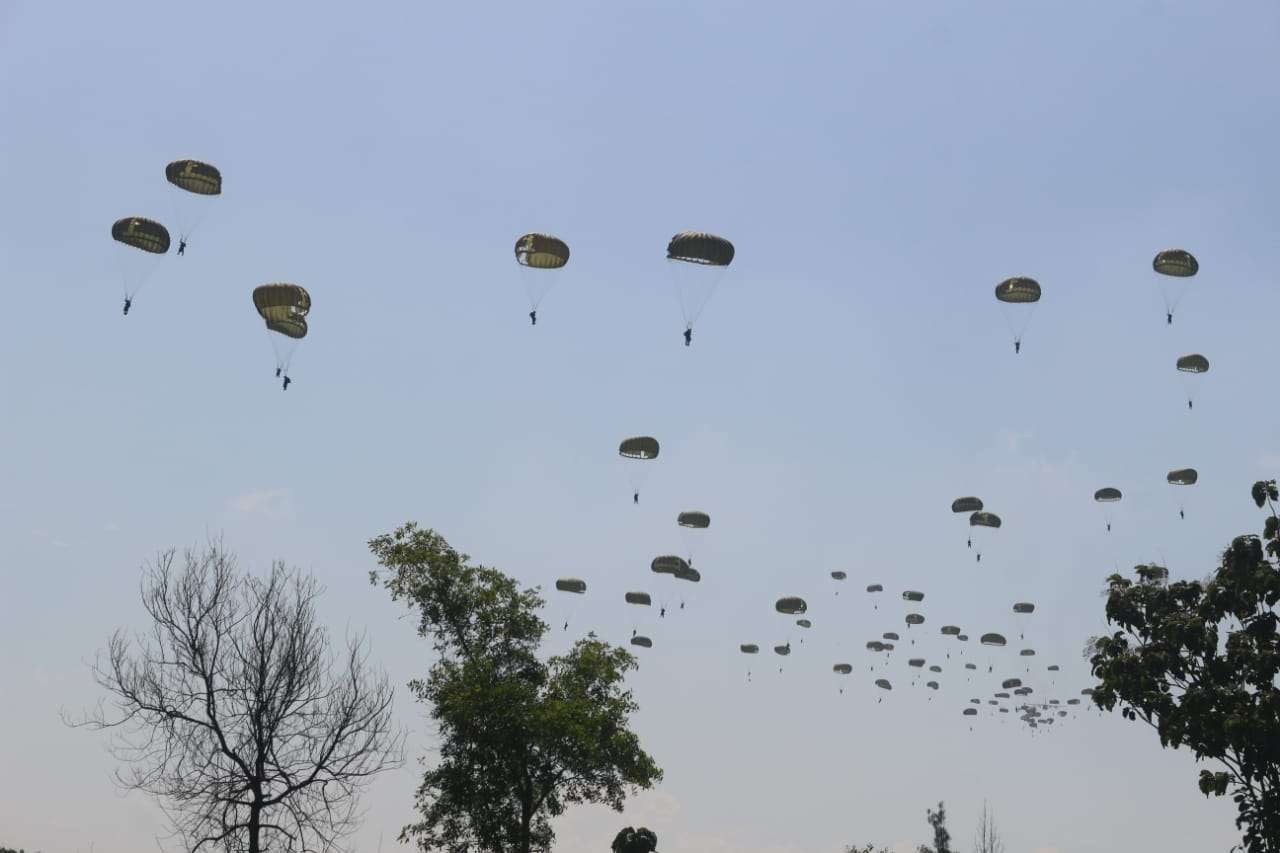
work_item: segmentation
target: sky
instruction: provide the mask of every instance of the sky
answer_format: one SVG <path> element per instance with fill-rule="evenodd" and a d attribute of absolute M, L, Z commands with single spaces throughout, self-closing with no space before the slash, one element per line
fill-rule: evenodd
<path fill-rule="evenodd" d="M 1231 801 L 1202 797 L 1192 754 L 1163 750 L 1148 728 L 1090 710 L 1033 735 L 1014 720 L 960 715 L 990 684 L 967 682 L 938 625 L 1010 636 L 995 675 L 1019 671 L 1013 601 L 1038 604 L 1024 626 L 1038 696 L 1069 698 L 1093 683 L 1079 649 L 1101 629 L 1105 576 L 1140 562 L 1164 562 L 1174 578 L 1205 576 L 1230 538 L 1262 527 L 1248 487 L 1280 472 L 1272 354 L 1280 232 L 1276 201 L 1280 11 L 1274 3 L 768 3 L 338 4 L 47 4 L 0 0 L 0 524 L 0 844 L 48 853 L 150 849 L 166 827 L 155 803 L 114 787 L 107 738 L 61 722 L 102 699 L 88 667 L 114 629 L 145 630 L 137 583 L 157 552 L 221 537 L 249 572 L 281 559 L 315 574 L 328 590 L 318 607 L 335 638 L 363 631 L 394 682 L 410 760 L 369 787 L 355 849 L 394 851 L 433 732 L 404 685 L 433 662 L 407 613 L 369 580 L 368 539 L 415 519 L 479 561 L 548 591 L 549 654 L 588 630 L 625 645 L 634 627 L 654 639 L 627 682 L 641 708 L 631 722 L 666 777 L 619 812 L 580 806 L 555 822 L 559 852 L 602 851 L 623 825 L 650 825 L 666 852 L 819 853 L 870 841 L 904 851 L 930 839 L 924 809 L 945 800 L 952 835 L 966 850 L 985 798 L 1011 853 L 1226 850 L 1237 838 Z M 183 256 L 160 259 L 126 318 L 111 222 L 131 214 L 176 221 L 164 164 L 188 156 L 218 165 L 225 179 Z M 683 229 L 724 234 L 737 249 L 687 348 L 664 248 Z M 284 393 L 250 292 L 274 280 L 306 286 L 314 305 Z M 623 604 L 627 589 L 679 598 L 648 563 L 683 546 L 674 517 L 691 508 L 712 515 L 694 560 L 703 580 L 662 619 Z M 905 589 L 925 591 L 917 653 L 944 666 L 937 693 L 913 686 L 901 647 L 886 668 L 895 690 L 877 691 L 864 642 L 903 625 Z M 512 245 L 527 230 L 562 236 L 573 254 L 531 326 Z M 1009 275 L 1033 275 L 1045 289 L 1016 355 L 992 288 Z M 1168 326 L 1151 258 L 1170 246 L 1193 250 L 1202 266 Z M 972 493 L 1004 519 L 976 563 L 950 500 Z M 636 507 L 617 443 L 633 434 L 660 439 Z M 1190 412 L 1173 361 L 1191 351 L 1212 362 Z M 814 628 L 804 633 L 772 608 L 781 595 L 805 596 Z M 1123 490 L 1109 535 L 1091 494 L 1104 485 Z M 552 586 L 564 575 L 589 583 L 575 609 Z M 1195 487 L 1166 485 L 1169 469 L 1198 468 Z M 769 647 L 792 642 L 782 673 Z"/>

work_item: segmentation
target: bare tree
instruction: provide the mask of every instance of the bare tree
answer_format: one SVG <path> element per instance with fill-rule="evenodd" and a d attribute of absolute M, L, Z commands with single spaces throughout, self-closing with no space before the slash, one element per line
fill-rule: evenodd
<path fill-rule="evenodd" d="M 358 792 L 375 774 L 401 765 L 404 733 L 391 730 L 392 689 L 385 675 L 370 676 L 363 637 L 349 639 L 339 666 L 325 629 L 317 623 L 314 604 L 321 591 L 314 579 L 275 562 L 268 577 L 237 576 L 234 558 L 216 541 L 200 552 L 186 550 L 184 568 L 175 570 L 173 549 L 163 553 L 146 571 L 141 586 L 142 602 L 153 623 L 150 636 L 130 640 L 122 630 L 115 631 L 104 659 L 101 652 L 93 669 L 96 682 L 110 694 L 117 713 L 107 716 L 102 705 L 73 726 L 117 730 L 111 753 L 132 767 L 115 777 L 126 789 L 146 791 L 159 799 L 184 850 L 302 853 L 330 849 L 356 828 Z"/>
<path fill-rule="evenodd" d="M 998 833 L 995 820 L 988 803 L 985 799 L 974 842 L 974 853 L 1005 853 L 1005 847 Z"/>

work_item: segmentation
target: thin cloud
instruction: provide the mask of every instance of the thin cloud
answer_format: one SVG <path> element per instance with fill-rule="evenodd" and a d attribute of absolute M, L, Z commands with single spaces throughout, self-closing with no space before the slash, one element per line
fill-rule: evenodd
<path fill-rule="evenodd" d="M 245 514 L 269 516 L 292 515 L 293 507 L 291 491 L 286 488 L 275 489 L 257 490 L 246 492 L 231 499 L 230 506 L 234 511 Z"/>

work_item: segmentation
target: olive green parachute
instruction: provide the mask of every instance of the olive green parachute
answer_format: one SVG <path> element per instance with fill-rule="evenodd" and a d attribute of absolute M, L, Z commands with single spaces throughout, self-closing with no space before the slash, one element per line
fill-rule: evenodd
<path fill-rule="evenodd" d="M 1035 656 L 1036 653 L 1034 649 L 1027 648 L 1019 651 L 1020 656 L 1026 657 Z"/>
<path fill-rule="evenodd" d="M 1001 713 L 1009 713 L 1009 709 L 1004 707 L 1001 707 L 997 710 Z"/>
<path fill-rule="evenodd" d="M 651 606 L 651 597 L 648 593 L 642 592 L 626 592 L 625 597 L 626 603 L 636 605 Z"/>
<path fill-rule="evenodd" d="M 1060 704 L 1059 700 L 1057 699 L 1050 699 L 1049 702 L 1050 705 L 1056 705 Z"/>
<path fill-rule="evenodd" d="M 564 267 L 569 259 L 569 248 L 563 240 L 552 235 L 539 233 L 527 233 L 517 239 L 514 250 L 517 262 L 522 266 L 537 269 L 558 269 Z"/>
<path fill-rule="evenodd" d="M 878 593 L 883 591 L 883 586 L 880 584 L 871 584 L 866 587 L 866 592 L 871 593 Z"/>
<path fill-rule="evenodd" d="M 1178 249 L 1170 249 L 1159 252 L 1153 260 L 1153 269 L 1158 273 L 1169 276 L 1180 277 L 1190 277 L 1195 275 L 1199 268 L 1198 262 L 1190 252 Z"/>
<path fill-rule="evenodd" d="M 659 443 L 655 438 L 646 436 L 628 438 L 622 441 L 619 446 L 619 453 L 623 458 L 638 460 L 651 460 L 659 456 Z"/>
<path fill-rule="evenodd" d="M 963 642 L 967 642 L 969 638 L 967 634 L 961 633 L 956 635 L 956 640 Z"/>
<path fill-rule="evenodd" d="M 740 651 L 745 654 L 756 654 L 759 652 L 759 648 L 757 644 L 740 644 Z"/>
<path fill-rule="evenodd" d="M 878 641 L 866 641 L 866 648 L 867 650 L 879 652 L 885 650 L 884 645 Z"/>
<path fill-rule="evenodd" d="M 1028 602 L 1018 602 L 1013 605 L 1013 612 L 1019 614 L 1028 614 L 1034 612 L 1035 608 L 1035 604 Z"/>
<path fill-rule="evenodd" d="M 698 570 L 691 567 L 688 567 L 683 570 L 677 570 L 672 574 L 677 579 L 696 583 L 701 581 L 701 576 Z"/>
<path fill-rule="evenodd" d="M 834 571 L 830 571 L 830 575 L 832 579 L 843 581 L 847 578 L 846 572 L 838 570 Z"/>
<path fill-rule="evenodd" d="M 1202 374 L 1208 372 L 1209 368 L 1209 361 L 1202 355 L 1195 353 L 1179 357 L 1176 362 L 1176 369 L 1182 372 L 1197 374 Z"/>
<path fill-rule="evenodd" d="M 165 254 L 170 246 L 170 236 L 168 230 L 158 222 L 141 217 L 125 217 L 112 224 L 111 233 L 114 240 L 128 246 L 153 254 Z"/>
<path fill-rule="evenodd" d="M 695 529 L 705 529 L 709 527 L 710 522 L 710 518 L 708 514 L 700 511 L 687 511 L 682 512 L 678 515 L 677 522 L 680 527 Z"/>
<path fill-rule="evenodd" d="M 252 296 L 255 307 L 260 316 L 269 323 L 290 320 L 297 320 L 306 316 L 311 308 L 311 298 L 305 289 L 295 284 L 285 283 L 268 283 L 254 289 Z"/>
<path fill-rule="evenodd" d="M 901 639 L 898 633 L 894 632 L 886 632 L 882 634 L 882 639 L 888 640 L 897 641 Z"/>
<path fill-rule="evenodd" d="M 969 700 L 971 704 L 980 705 L 982 701 L 980 698 L 972 698 Z"/>
<path fill-rule="evenodd" d="M 1050 665 L 1047 667 L 1047 671 L 1054 672 L 1060 671 L 1059 665 Z"/>
<path fill-rule="evenodd" d="M 966 708 L 962 710 L 964 716 L 976 716 L 978 712 L 976 708 Z"/>
<path fill-rule="evenodd" d="M 776 611 L 784 614 L 793 615 L 807 612 L 807 604 L 801 597 L 784 597 L 777 600 L 775 607 Z"/>
<path fill-rule="evenodd" d="M 920 614 L 913 613 L 906 616 L 905 620 L 907 625 L 917 625 L 925 623 L 925 618 Z"/>
<path fill-rule="evenodd" d="M 929 688 L 935 690 L 939 689 L 939 685 L 937 681 L 930 681 L 925 684 Z"/>
<path fill-rule="evenodd" d="M 916 602 L 922 601 L 924 597 L 924 593 L 917 591 L 908 590 L 902 593 L 902 598 L 907 601 Z"/>
<path fill-rule="evenodd" d="M 812 627 L 812 623 L 811 620 L 804 618 L 796 620 L 796 624 L 800 627 L 808 629 Z"/>
<path fill-rule="evenodd" d="M 960 634 L 960 629 L 958 626 L 950 625 L 946 625 L 941 628 L 940 632 L 942 635 L 957 636 Z"/>
<path fill-rule="evenodd" d="M 652 641 L 649 637 L 642 635 L 638 635 L 631 638 L 631 644 L 637 646 L 648 648 L 652 648 Z"/>
<path fill-rule="evenodd" d="M 220 195 L 222 191 L 222 177 L 220 171 L 210 164 L 194 160 L 178 160 L 168 164 L 165 169 L 166 179 L 175 186 L 188 192 L 199 195 L 212 196 Z"/>
<path fill-rule="evenodd" d="M 728 266 L 734 258 L 735 251 L 733 245 L 724 238 L 701 232 L 685 231 L 677 234 L 668 242 L 667 259 L 711 266 Z"/>
<path fill-rule="evenodd" d="M 1067 699 L 1067 705 L 1079 705 L 1081 701 L 1077 698 Z"/>
<path fill-rule="evenodd" d="M 1011 698 L 1009 693 L 1005 692 L 998 692 L 994 694 L 995 698 L 1000 699 L 1006 699 Z"/>
<path fill-rule="evenodd" d="M 953 513 L 971 513 L 983 509 L 983 503 L 980 498 L 972 496 L 959 497 L 951 503 L 951 509 Z"/>
<path fill-rule="evenodd" d="M 941 673 L 943 668 L 939 665 L 932 665 L 928 667 L 930 671 L 936 673 Z"/>
<path fill-rule="evenodd" d="M 1041 298 L 1041 288 L 1038 282 L 1031 278 L 1025 277 L 1014 277 L 1004 280 L 995 287 L 995 296 L 1001 302 L 1015 304 L 1035 303 Z"/>
<path fill-rule="evenodd" d="M 675 555 L 663 555 L 653 559 L 651 563 L 651 570 L 655 573 L 663 573 L 675 575 L 687 573 L 691 568 L 683 558 Z"/>
<path fill-rule="evenodd" d="M 970 526 L 977 526 L 993 528 L 1000 528 L 1002 523 L 1000 517 L 993 513 L 980 511 L 973 513 L 970 517 L 969 522 Z"/>
<path fill-rule="evenodd" d="M 308 329 L 305 319 L 297 318 L 298 319 L 266 320 L 267 331 L 275 332 L 295 340 L 300 340 L 306 336 Z"/>
<path fill-rule="evenodd" d="M 1193 468 L 1171 470 L 1167 475 L 1167 481 L 1170 484 L 1183 485 L 1190 485 L 1195 484 L 1198 480 L 1198 472 Z"/>
<path fill-rule="evenodd" d="M 1113 502 L 1121 500 L 1122 496 L 1120 490 L 1112 487 L 1106 487 L 1098 490 L 1094 493 L 1094 500 L 1098 502 Z"/>
<path fill-rule="evenodd" d="M 883 643 L 884 647 L 886 651 L 892 651 L 895 649 L 895 645 L 892 643 Z"/>
<path fill-rule="evenodd" d="M 1005 637 L 997 633 L 986 633 L 981 636 L 980 643 L 985 646 L 1003 647 L 1007 644 Z"/>
<path fill-rule="evenodd" d="M 563 578 L 556 580 L 555 585 L 556 589 L 560 591 L 581 594 L 585 593 L 587 586 L 584 580 L 573 578 Z"/>
<path fill-rule="evenodd" d="M 908 662 L 911 667 L 919 668 L 924 666 L 925 662 L 925 658 L 911 658 Z"/>
<path fill-rule="evenodd" d="M 774 646 L 774 652 L 781 656 L 786 656 L 790 654 L 790 644 L 784 645 L 778 645 Z"/>
<path fill-rule="evenodd" d="M 850 674 L 852 671 L 852 666 L 847 663 L 838 663 L 833 666 L 833 672 L 846 675 Z"/>
<path fill-rule="evenodd" d="M 1021 687 L 1023 683 L 1020 678 L 1009 678 L 1002 681 L 1002 688 L 1007 690 L 1014 688 Z"/>
<path fill-rule="evenodd" d="M 976 670 L 977 668 L 976 664 L 970 663 L 965 663 L 964 668 L 968 670 Z"/>
<path fill-rule="evenodd" d="M 886 690 L 891 690 L 892 688 L 891 683 L 886 679 L 881 678 L 876 680 L 875 683 L 876 686 Z"/>

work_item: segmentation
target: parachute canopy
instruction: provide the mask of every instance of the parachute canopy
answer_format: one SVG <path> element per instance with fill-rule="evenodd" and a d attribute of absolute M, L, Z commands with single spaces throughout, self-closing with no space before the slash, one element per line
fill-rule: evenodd
<path fill-rule="evenodd" d="M 922 601 L 924 597 L 924 593 L 922 592 L 909 590 L 902 593 L 902 598 L 907 601 L 916 602 Z"/>
<path fill-rule="evenodd" d="M 1028 657 L 1037 655 L 1034 649 L 1027 648 L 1020 650 L 1020 656 Z"/>
<path fill-rule="evenodd" d="M 655 438 L 646 436 L 628 438 L 622 441 L 619 446 L 619 454 L 627 459 L 650 460 L 656 458 L 659 453 L 659 443 Z"/>
<path fill-rule="evenodd" d="M 958 636 L 960 633 L 960 629 L 958 626 L 946 625 L 941 627 L 940 633 L 944 635 L 953 636 Z"/>
<path fill-rule="evenodd" d="M 701 576 L 698 570 L 691 567 L 688 567 L 683 570 L 677 570 L 672 575 L 677 579 L 692 582 L 700 582 Z"/>
<path fill-rule="evenodd" d="M 651 597 L 648 593 L 642 592 L 626 592 L 625 597 L 626 603 L 636 605 L 651 606 Z"/>
<path fill-rule="evenodd" d="M 697 511 L 688 511 L 679 513 L 677 520 L 679 527 L 698 529 L 705 529 L 709 527 L 710 521 L 709 515 L 703 512 Z"/>
<path fill-rule="evenodd" d="M 1202 374 L 1208 372 L 1209 368 L 1209 361 L 1202 355 L 1194 353 L 1179 357 L 1176 362 L 1176 369 L 1182 372 L 1197 374 Z"/>
<path fill-rule="evenodd" d="M 1018 602 L 1013 605 L 1013 612 L 1019 614 L 1028 614 L 1034 612 L 1035 608 L 1035 604 L 1028 602 Z"/>
<path fill-rule="evenodd" d="M 1198 472 L 1193 468 L 1171 470 L 1167 475 L 1167 480 L 1168 484 L 1187 485 L 1195 484 L 1198 480 Z"/>
<path fill-rule="evenodd" d="M 1013 277 L 1005 280 L 996 286 L 995 293 L 997 300 L 1007 303 L 1020 304 L 1038 302 L 1041 296 L 1041 286 L 1033 279 L 1025 277 Z"/>
<path fill-rule="evenodd" d="M 871 593 L 878 593 L 883 591 L 883 586 L 880 584 L 871 584 L 866 587 L 866 592 Z"/>
<path fill-rule="evenodd" d="M 929 666 L 929 671 L 936 673 L 941 673 L 942 669 L 940 665 L 933 665 Z"/>
<path fill-rule="evenodd" d="M 1056 665 L 1048 665 L 1047 670 L 1051 672 L 1055 672 L 1060 671 L 1060 666 L 1055 664 Z"/>
<path fill-rule="evenodd" d="M 838 570 L 834 571 L 830 571 L 830 575 L 833 579 L 842 581 L 846 579 L 848 575 L 843 571 Z"/>
<path fill-rule="evenodd" d="M 564 241 L 552 235 L 537 233 L 528 233 L 521 236 L 516 242 L 514 251 L 517 262 L 522 266 L 538 269 L 558 269 L 565 266 L 569 258 L 569 248 Z"/>
<path fill-rule="evenodd" d="M 195 194 L 210 196 L 220 195 L 222 190 L 222 178 L 218 169 L 210 164 L 194 160 L 178 160 L 167 164 L 165 171 L 167 180 L 172 184 L 182 189 Z"/>
<path fill-rule="evenodd" d="M 965 663 L 964 668 L 968 670 L 976 670 L 977 668 L 976 664 L 970 663 Z"/>
<path fill-rule="evenodd" d="M 954 513 L 971 513 L 983 509 L 983 502 L 977 497 L 971 496 L 959 497 L 951 503 L 951 511 Z"/>
<path fill-rule="evenodd" d="M 876 680 L 875 683 L 876 686 L 886 690 L 891 690 L 892 688 L 890 682 L 886 679 L 881 678 Z"/>
<path fill-rule="evenodd" d="M 631 644 L 637 646 L 648 648 L 652 648 L 652 641 L 649 637 L 642 635 L 637 635 L 630 640 Z"/>
<path fill-rule="evenodd" d="M 833 672 L 846 675 L 850 674 L 852 671 L 852 666 L 847 663 L 838 663 L 833 666 Z"/>
<path fill-rule="evenodd" d="M 1098 490 L 1094 493 L 1094 500 L 1100 502 L 1112 502 L 1119 501 L 1122 496 L 1120 490 L 1112 487 L 1106 487 Z"/>
<path fill-rule="evenodd" d="M 1000 528 L 1002 523 L 1000 517 L 993 513 L 980 511 L 973 513 L 970 517 L 969 522 L 970 526 L 980 526 L 994 528 Z"/>
<path fill-rule="evenodd" d="M 740 644 L 740 652 L 747 654 L 757 654 L 759 650 L 758 644 Z"/>
<path fill-rule="evenodd" d="M 911 658 L 908 662 L 910 666 L 918 668 L 923 667 L 925 663 L 925 658 Z"/>
<path fill-rule="evenodd" d="M 115 222 L 112 226 L 111 233 L 114 240 L 128 246 L 153 254 L 165 254 L 170 246 L 170 235 L 166 228 L 158 222 L 141 217 L 126 217 Z"/>
<path fill-rule="evenodd" d="M 266 320 L 266 328 L 270 331 L 278 333 L 293 339 L 301 339 L 306 336 L 308 329 L 305 319 L 300 317 L 295 319 Z"/>
<path fill-rule="evenodd" d="M 968 716 L 976 716 L 978 712 L 976 708 L 965 708 L 963 711 L 963 715 Z"/>
<path fill-rule="evenodd" d="M 785 645 L 775 645 L 774 650 L 778 655 L 785 656 L 790 654 L 790 648 L 789 644 Z"/>
<path fill-rule="evenodd" d="M 780 613 L 792 615 L 807 612 L 807 604 L 802 598 L 796 597 L 784 597 L 777 600 L 775 607 L 776 611 Z"/>
<path fill-rule="evenodd" d="M 712 266 L 728 266 L 734 258 L 735 251 L 733 245 L 724 238 L 701 232 L 685 231 L 677 234 L 670 240 L 667 250 L 667 259 Z"/>
<path fill-rule="evenodd" d="M 957 640 L 963 642 L 967 642 L 969 638 L 967 634 L 961 633 L 956 635 Z"/>
<path fill-rule="evenodd" d="M 800 627 L 808 629 L 812 627 L 812 621 L 806 618 L 802 618 L 797 620 L 796 619 L 796 624 Z"/>
<path fill-rule="evenodd" d="M 305 289 L 295 284 L 287 283 L 268 283 L 255 288 L 252 295 L 255 308 L 259 314 L 268 324 L 300 320 L 308 314 L 311 307 L 311 298 Z"/>
<path fill-rule="evenodd" d="M 675 555 L 663 555 L 653 559 L 651 563 L 651 571 L 658 573 L 663 573 L 677 575 L 687 573 L 691 568 L 683 558 Z"/>
<path fill-rule="evenodd" d="M 867 650 L 876 651 L 884 651 L 885 649 L 884 645 L 878 641 L 867 641 L 866 646 Z"/>
<path fill-rule="evenodd" d="M 907 615 L 905 620 L 907 625 L 916 625 L 925 623 L 925 618 L 920 614 L 912 613 Z"/>
<path fill-rule="evenodd" d="M 1198 271 L 1198 262 L 1190 252 L 1178 249 L 1169 249 L 1158 252 L 1153 261 L 1153 269 L 1158 273 L 1165 275 L 1179 277 L 1187 277 L 1194 276 Z"/>
<path fill-rule="evenodd" d="M 1006 690 L 1023 686 L 1020 678 L 1009 678 L 1002 681 L 1002 688 Z"/>
<path fill-rule="evenodd" d="M 1006 646 L 1006 641 L 1005 637 L 997 633 L 986 633 L 981 636 L 980 643 L 985 646 L 1002 647 Z"/>
<path fill-rule="evenodd" d="M 896 641 L 900 640 L 900 636 L 895 632 L 886 632 L 882 634 L 882 639 Z"/>
<path fill-rule="evenodd" d="M 556 590 L 579 594 L 585 593 L 587 586 L 584 580 L 573 578 L 562 578 L 555 581 Z"/>

